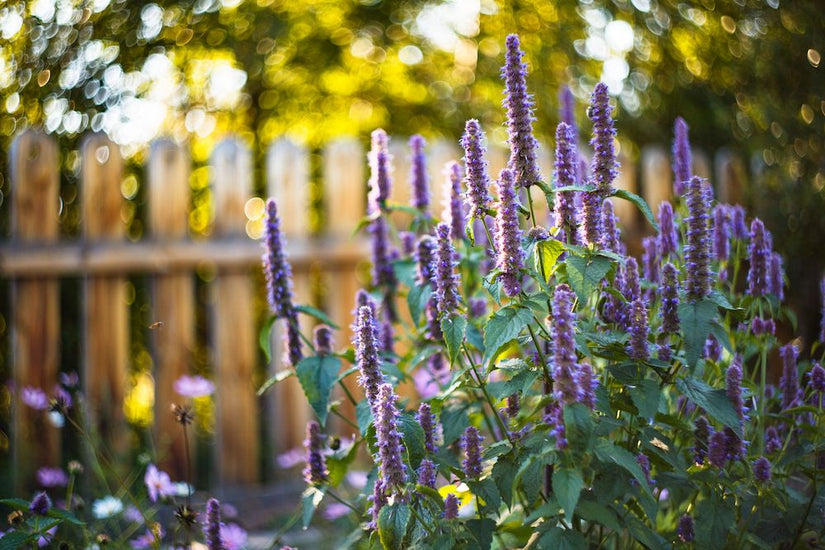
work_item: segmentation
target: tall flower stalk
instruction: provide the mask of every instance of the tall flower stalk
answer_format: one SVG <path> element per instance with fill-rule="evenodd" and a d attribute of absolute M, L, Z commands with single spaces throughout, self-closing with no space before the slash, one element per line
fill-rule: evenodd
<path fill-rule="evenodd" d="M 520 242 L 522 232 L 519 226 L 518 211 L 516 201 L 516 181 L 511 170 L 505 169 L 500 172 L 498 214 L 496 220 L 496 245 L 497 261 L 496 266 L 501 272 L 500 276 L 505 293 L 511 297 L 517 295 L 521 290 L 521 271 L 524 267 L 523 254 Z"/>
<path fill-rule="evenodd" d="M 512 34 L 506 38 L 506 58 L 502 73 L 505 84 L 505 96 L 504 105 L 507 111 L 508 142 L 511 150 L 508 167 L 512 171 L 517 187 L 528 187 L 541 180 L 536 157 L 538 143 L 533 135 L 534 107 L 531 95 L 527 92 L 526 79 L 526 66 L 522 61 L 524 53 L 520 48 L 519 36 Z"/>

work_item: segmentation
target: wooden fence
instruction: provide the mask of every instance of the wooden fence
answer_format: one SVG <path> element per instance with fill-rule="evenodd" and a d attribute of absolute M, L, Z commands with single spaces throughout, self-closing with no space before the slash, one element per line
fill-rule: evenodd
<path fill-rule="evenodd" d="M 252 156 L 245 146 L 231 137 L 216 145 L 210 161 L 214 221 L 208 240 L 189 236 L 190 161 L 186 148 L 165 139 L 151 145 L 145 174 L 148 232 L 140 242 L 127 241 L 120 213 L 126 202 L 121 192 L 123 164 L 118 147 L 101 134 L 88 135 L 81 146 L 82 239 L 69 241 L 59 236 L 59 153 L 53 138 L 30 129 L 17 137 L 10 152 L 12 236 L 0 244 L 0 274 L 12 280 L 11 328 L 15 387 L 36 386 L 49 391 L 57 382 L 61 352 L 59 348 L 61 324 L 74 321 L 60 316 L 59 279 L 77 275 L 83 280 L 82 320 L 82 379 L 89 412 L 105 440 L 115 453 L 128 452 L 122 400 L 128 391 L 130 360 L 129 308 L 125 294 L 127 277 L 137 274 L 151 277 L 152 317 L 163 326 L 151 332 L 155 404 L 154 440 L 163 466 L 177 479 L 184 477 L 183 438 L 168 407 L 181 399 L 173 392 L 173 381 L 191 370 L 196 321 L 195 270 L 208 265 L 216 275 L 208 282 L 211 370 L 217 388 L 214 457 L 216 484 L 223 487 L 260 480 L 260 411 L 267 411 L 269 447 L 281 452 L 300 445 L 310 413 L 294 377 L 275 386 L 263 399 L 257 398 L 252 376 L 258 359 L 253 280 L 249 274 L 260 266 L 261 244 L 247 236 L 245 206 L 252 195 Z M 330 142 L 323 152 L 321 172 L 326 208 L 321 236 L 308 235 L 310 159 L 307 149 L 284 138 L 272 144 L 266 158 L 267 195 L 277 198 L 293 272 L 296 302 L 312 303 L 310 273 L 320 273 L 324 294 L 322 307 L 342 328 L 335 336 L 341 348 L 350 342 L 350 317 L 357 289 L 367 282 L 359 279 L 357 267 L 367 261 L 366 243 L 350 234 L 364 212 L 366 172 L 365 151 L 357 140 L 345 138 Z M 59 432 L 15 398 L 12 446 L 22 480 L 37 466 L 60 464 Z M 618 185 L 645 196 L 652 208 L 671 195 L 671 170 L 664 148 L 644 148 L 639 165 L 624 160 Z M 461 157 L 456 145 L 437 141 L 427 149 L 435 215 L 441 213 L 444 163 Z M 722 152 L 715 158 L 718 197 L 724 201 L 740 196 L 742 167 Z M 409 161 L 405 140 L 395 139 L 390 147 L 395 159 L 393 200 L 407 204 Z M 644 225 L 631 203 L 621 201 L 616 204 L 626 235 L 637 240 Z M 491 172 L 496 174 L 507 158 L 503 149 L 492 148 L 490 154 Z M 280 337 L 275 330 L 270 374 L 280 370 Z M 710 161 L 695 153 L 697 174 L 710 175 Z M 552 174 L 551 157 L 545 148 L 540 164 L 546 179 Z"/>

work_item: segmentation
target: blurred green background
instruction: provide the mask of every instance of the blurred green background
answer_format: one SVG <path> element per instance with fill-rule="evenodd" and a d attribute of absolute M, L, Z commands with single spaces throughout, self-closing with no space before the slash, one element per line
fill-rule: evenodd
<path fill-rule="evenodd" d="M 674 117 L 682 115 L 690 125 L 693 144 L 711 154 L 727 146 L 745 158 L 749 173 L 745 199 L 749 207 L 768 222 L 776 247 L 785 254 L 792 300 L 809 343 L 818 327 L 818 279 L 825 266 L 825 66 L 825 11 L 820 0 L 706 0 L 686 3 L 669 0 L 527 0 L 508 2 L 489 0 L 398 1 L 362 0 L 194 0 L 149 2 L 128 0 L 10 0 L 0 4 L 0 133 L 6 151 L 14 134 L 29 126 L 41 126 L 59 139 L 62 153 L 61 228 L 66 237 L 79 236 L 79 139 L 85 131 L 105 131 L 121 146 L 128 162 L 122 190 L 130 205 L 125 214 L 131 239 L 142 236 L 144 212 L 143 167 L 149 140 L 166 134 L 189 143 L 193 155 L 191 232 L 198 235 L 209 231 L 207 158 L 216 140 L 230 132 L 249 142 L 255 152 L 259 174 L 267 145 L 281 135 L 290 135 L 317 150 L 333 136 L 354 135 L 366 141 L 369 131 L 380 126 L 392 135 L 458 138 L 468 117 L 478 117 L 494 141 L 506 139 L 499 73 L 505 35 L 519 32 L 529 67 L 528 84 L 537 101 L 537 132 L 549 139 L 558 121 L 558 89 L 567 84 L 582 103 L 598 80 L 605 79 L 615 99 L 617 123 L 623 150 L 633 160 L 646 143 L 669 145 Z M 7 157 L 0 157 L 0 231 L 9 234 Z M 66 356 L 75 355 L 77 341 L 65 341 Z M 324 201 L 316 184 L 312 199 L 317 207 Z M 8 340 L 4 334 L 2 355 L 8 357 Z M 317 210 L 312 222 L 316 229 L 322 223 Z"/>

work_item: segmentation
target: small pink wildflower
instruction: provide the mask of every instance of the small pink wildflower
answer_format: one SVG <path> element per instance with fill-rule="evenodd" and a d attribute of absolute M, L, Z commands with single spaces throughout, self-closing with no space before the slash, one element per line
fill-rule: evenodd
<path fill-rule="evenodd" d="M 43 467 L 38 470 L 36 475 L 38 483 L 45 488 L 65 487 L 68 483 L 68 476 L 61 468 L 51 467 Z"/>
<path fill-rule="evenodd" d="M 170 476 L 165 472 L 159 471 L 155 465 L 150 464 L 147 469 L 144 479 L 151 501 L 155 502 L 160 498 L 165 498 L 174 495 L 174 487 L 170 480 Z"/>
<path fill-rule="evenodd" d="M 183 397 L 195 398 L 208 396 L 215 392 L 215 387 L 212 382 L 200 376 L 193 376 L 183 375 L 174 382 L 174 391 Z"/>
<path fill-rule="evenodd" d="M 49 400 L 45 392 L 41 389 L 30 386 L 25 386 L 21 392 L 21 399 L 25 405 L 36 410 L 45 410 L 49 408 Z"/>
<path fill-rule="evenodd" d="M 234 523 L 227 524 L 221 525 L 220 531 L 221 539 L 226 550 L 238 550 L 246 547 L 248 538 L 247 531 Z"/>

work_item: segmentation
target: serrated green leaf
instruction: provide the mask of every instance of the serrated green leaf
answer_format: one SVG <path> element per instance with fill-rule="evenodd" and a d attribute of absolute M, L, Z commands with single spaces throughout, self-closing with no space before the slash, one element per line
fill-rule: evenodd
<path fill-rule="evenodd" d="M 465 335 L 467 320 L 464 316 L 459 315 L 452 317 L 444 317 L 441 321 L 441 328 L 445 343 L 447 348 L 451 367 L 454 363 L 456 358 L 459 354 Z"/>
<path fill-rule="evenodd" d="M 510 379 L 491 382 L 487 384 L 487 388 L 492 397 L 499 399 L 505 398 L 517 392 L 525 393 L 525 389 L 530 387 L 538 377 L 539 373 L 535 371 L 526 369 L 518 373 Z"/>
<path fill-rule="evenodd" d="M 336 488 L 343 480 L 347 472 L 349 467 L 356 457 L 362 440 L 356 440 L 353 444 L 346 449 L 342 449 L 336 452 L 331 455 L 327 456 L 327 466 L 329 474 L 329 485 Z"/>
<path fill-rule="evenodd" d="M 30 542 L 33 541 L 36 535 L 27 533 L 23 531 L 9 531 L 0 537 L 0 550 L 17 550 L 25 546 Z"/>
<path fill-rule="evenodd" d="M 553 527 L 540 537 L 536 546 L 537 550 L 587 550 L 587 542 L 582 534 L 576 531 L 568 529 L 562 529 L 558 527 Z"/>
<path fill-rule="evenodd" d="M 694 367 L 702 355 L 706 339 L 711 331 L 712 324 L 717 315 L 717 307 L 715 303 L 706 299 L 693 302 L 688 302 L 680 304 L 677 310 L 680 322 L 681 330 L 685 343 L 686 359 L 689 366 Z"/>
<path fill-rule="evenodd" d="M 367 400 L 362 400 L 356 406 L 356 417 L 358 426 L 362 436 L 366 434 L 373 420 L 372 412 L 369 404 Z"/>
<path fill-rule="evenodd" d="M 696 507 L 695 518 L 695 533 L 697 546 L 707 548 L 718 547 L 720 542 L 728 540 L 728 534 L 731 528 L 735 523 L 735 514 L 727 504 L 716 497 L 700 500 Z"/>
<path fill-rule="evenodd" d="M 586 451 L 590 446 L 590 442 L 593 431 L 591 412 L 586 406 L 580 403 L 575 403 L 564 406 L 563 413 L 566 435 L 570 448 L 579 451 Z"/>
<path fill-rule="evenodd" d="M 325 313 L 319 309 L 309 305 L 302 304 L 294 306 L 294 309 L 299 312 L 310 316 L 318 320 L 332 328 L 337 330 L 341 328 Z"/>
<path fill-rule="evenodd" d="M 302 494 L 302 525 L 303 529 L 307 529 L 311 521 L 314 514 L 325 495 L 325 492 L 321 489 L 310 485 Z"/>
<path fill-rule="evenodd" d="M 648 496 L 652 497 L 648 483 L 643 471 L 632 454 L 624 448 L 617 446 L 605 439 L 598 439 L 593 450 L 598 459 L 604 462 L 611 462 L 627 470 L 636 480 Z"/>
<path fill-rule="evenodd" d="M 405 503 L 400 504 L 388 505 L 384 506 L 379 513 L 378 524 L 378 532 L 381 543 L 384 549 L 402 549 L 411 515 L 410 505 Z"/>
<path fill-rule="evenodd" d="M 272 359 L 272 353 L 271 334 L 272 328 L 277 318 L 274 316 L 270 316 L 265 322 L 259 333 L 258 341 L 260 347 L 264 353 L 268 364 Z"/>
<path fill-rule="evenodd" d="M 482 508 L 486 510 L 485 514 L 491 514 L 497 515 L 501 504 L 501 498 L 498 489 L 494 480 L 488 477 L 482 480 L 469 480 L 466 482 L 472 493 L 477 496 L 483 501 Z"/>
<path fill-rule="evenodd" d="M 398 418 L 399 428 L 401 432 L 404 445 L 409 457 L 410 464 L 413 468 L 417 468 L 424 457 L 426 452 L 425 445 L 425 435 L 423 429 L 420 424 L 412 414 L 408 413 L 403 413 Z"/>
<path fill-rule="evenodd" d="M 420 322 L 422 313 L 426 310 L 427 303 L 432 295 L 432 288 L 427 284 L 423 285 L 417 284 L 410 287 L 407 297 L 407 301 L 412 320 L 417 327 Z"/>
<path fill-rule="evenodd" d="M 741 436 L 742 432 L 741 422 L 727 395 L 725 390 L 713 388 L 702 381 L 689 377 L 676 380 L 677 388 L 692 402 L 706 411 L 711 417 L 732 429 Z"/>
<path fill-rule="evenodd" d="M 553 473 L 552 482 L 553 491 L 564 511 L 568 521 L 572 520 L 581 491 L 584 486 L 584 481 L 581 473 L 578 469 L 568 468 L 556 468 Z"/>
<path fill-rule="evenodd" d="M 28 511 L 30 507 L 30 502 L 23 499 L 17 498 L 6 498 L 4 499 L 0 499 L 0 505 L 7 506 L 14 509 L 22 511 Z"/>
<path fill-rule="evenodd" d="M 627 200 L 635 204 L 643 214 L 648 221 L 658 233 L 660 229 L 649 206 L 643 198 L 629 191 L 622 189 L 615 189 L 612 195 Z"/>
<path fill-rule="evenodd" d="M 501 290 L 502 284 L 497 270 L 495 270 L 482 278 L 482 286 L 489 293 L 496 303 L 497 305 L 501 306 Z"/>
<path fill-rule="evenodd" d="M 333 356 L 313 356 L 302 359 L 296 367 L 296 373 L 309 403 L 318 417 L 320 425 L 324 427 L 328 414 L 329 399 L 341 366 L 340 358 Z"/>
<path fill-rule="evenodd" d="M 257 391 L 257 395 L 260 396 L 264 394 L 270 387 L 296 374 L 292 369 L 283 369 L 278 372 L 266 380 Z"/>
<path fill-rule="evenodd" d="M 79 519 L 72 513 L 66 510 L 61 509 L 53 507 L 48 511 L 47 515 L 50 517 L 55 518 L 61 521 L 69 523 L 76 526 L 82 526 L 86 524 Z"/>
<path fill-rule="evenodd" d="M 520 308 L 514 305 L 509 305 L 497 311 L 495 315 L 488 320 L 484 327 L 484 340 L 485 354 L 484 359 L 485 365 L 493 360 L 504 346 L 518 337 L 521 332 L 532 320 L 532 314 L 528 309 Z"/>
<path fill-rule="evenodd" d="M 661 394 L 661 389 L 657 381 L 646 379 L 640 383 L 628 388 L 628 390 L 634 403 L 639 411 L 639 416 L 649 419 L 655 417 L 658 410 Z"/>
<path fill-rule="evenodd" d="M 499 457 L 491 472 L 491 476 L 495 482 L 501 496 L 508 507 L 512 507 L 513 497 L 513 487 L 515 479 L 519 466 L 515 458 L 515 453 L 511 452 Z"/>
<path fill-rule="evenodd" d="M 461 436 L 469 424 L 469 420 L 466 409 L 462 408 L 445 408 L 441 410 L 440 418 L 443 428 L 444 447 L 449 446 Z"/>
<path fill-rule="evenodd" d="M 535 266 L 537 272 L 542 274 L 542 266 L 544 270 L 544 274 L 547 278 L 546 282 L 548 281 L 554 270 L 559 257 L 564 253 L 564 247 L 561 242 L 553 238 L 537 243 L 534 254 Z"/>
<path fill-rule="evenodd" d="M 734 307 L 724 295 L 717 290 L 712 290 L 707 298 L 721 308 L 730 311 L 742 311 L 742 308 L 738 308 Z"/>
<path fill-rule="evenodd" d="M 565 261 L 569 281 L 582 304 L 586 303 L 589 298 L 598 287 L 611 268 L 612 262 L 606 258 L 601 256 L 593 256 L 589 258 L 569 254 Z"/>
<path fill-rule="evenodd" d="M 494 533 L 496 527 L 496 523 L 493 519 L 487 518 L 482 519 L 474 519 L 466 522 L 469 531 L 478 543 L 481 550 L 489 550 L 492 544 L 493 533 Z"/>
<path fill-rule="evenodd" d="M 600 502 L 588 500 L 581 500 L 577 506 L 577 513 L 586 521 L 600 524 L 616 532 L 620 532 L 622 528 L 617 515 L 615 511 Z"/>

